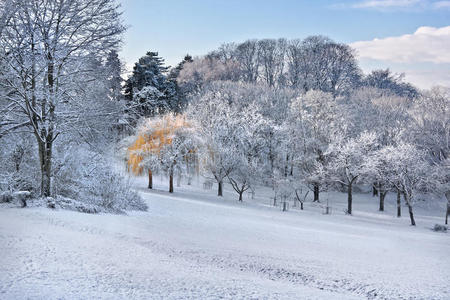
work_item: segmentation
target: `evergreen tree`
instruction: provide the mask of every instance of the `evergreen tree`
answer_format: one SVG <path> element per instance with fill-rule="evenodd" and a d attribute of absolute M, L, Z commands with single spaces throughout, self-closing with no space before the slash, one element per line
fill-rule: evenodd
<path fill-rule="evenodd" d="M 193 62 L 193 58 L 188 53 L 184 58 L 176 67 L 171 69 L 169 73 L 168 78 L 174 85 L 176 90 L 176 95 L 172 100 L 172 107 L 174 112 L 181 112 L 187 104 L 187 95 L 186 91 L 183 87 L 179 86 L 177 80 L 180 73 L 186 63 L 191 63 Z"/>
<path fill-rule="evenodd" d="M 107 80 L 108 84 L 108 95 L 110 99 L 116 101 L 120 100 L 121 96 L 122 82 L 123 80 L 121 76 L 122 68 L 121 63 L 116 50 L 112 50 L 108 55 L 105 66 L 108 76 Z"/>
<path fill-rule="evenodd" d="M 164 59 L 158 56 L 158 53 L 149 51 L 146 55 L 140 58 L 133 68 L 132 74 L 126 82 L 125 89 L 125 96 L 129 103 L 130 111 L 134 113 L 136 117 L 147 116 L 151 116 L 173 110 L 173 106 L 172 101 L 176 94 L 176 89 L 174 83 L 168 79 L 167 74 L 169 67 L 164 66 Z"/>

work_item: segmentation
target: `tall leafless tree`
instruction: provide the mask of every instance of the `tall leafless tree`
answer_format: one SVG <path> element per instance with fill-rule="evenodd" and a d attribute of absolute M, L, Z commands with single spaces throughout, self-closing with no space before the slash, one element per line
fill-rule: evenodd
<path fill-rule="evenodd" d="M 118 47 L 125 28 L 122 24 L 118 4 L 113 0 L 10 0 L 5 3 L 2 11 L 1 22 L 0 51 L 6 54 L 0 59 L 7 67 L 0 84 L 3 89 L 8 91 L 6 97 L 7 105 L 0 108 L 1 119 L 0 136 L 20 128 L 31 131 L 36 139 L 39 153 L 41 174 L 41 196 L 51 196 L 53 145 L 58 136 L 71 128 L 79 118 L 77 111 L 83 101 L 83 82 L 94 80 L 96 69 L 92 67 L 92 62 L 106 56 L 106 53 Z"/>

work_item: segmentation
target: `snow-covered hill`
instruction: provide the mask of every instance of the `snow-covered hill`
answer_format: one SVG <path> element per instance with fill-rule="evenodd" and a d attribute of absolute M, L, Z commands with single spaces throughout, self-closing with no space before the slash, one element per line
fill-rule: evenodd
<path fill-rule="evenodd" d="M 376 200 L 368 195 L 358 194 L 354 196 L 354 216 L 344 216 L 345 195 L 333 194 L 327 195 L 333 206 L 333 215 L 323 215 L 320 205 L 307 203 L 304 211 L 294 210 L 283 212 L 269 205 L 270 190 L 258 192 L 256 200 L 244 199 L 244 203 L 239 203 L 229 189 L 223 199 L 215 196 L 215 190 L 205 191 L 198 187 L 181 187 L 172 195 L 164 191 L 166 184 L 157 183 L 154 191 L 144 190 L 145 182 L 137 180 L 142 195 L 149 205 L 149 212 L 133 212 L 126 215 L 92 215 L 60 210 L 54 211 L 44 208 L 0 208 L 0 299 L 198 299 L 348 299 L 374 298 L 405 299 L 449 299 L 450 257 L 450 235 L 429 230 L 434 223 L 442 223 L 442 212 L 433 208 L 417 209 L 417 227 L 411 227 L 406 216 L 400 219 L 396 219 L 393 198 L 387 198 L 386 212 L 378 213 Z"/>

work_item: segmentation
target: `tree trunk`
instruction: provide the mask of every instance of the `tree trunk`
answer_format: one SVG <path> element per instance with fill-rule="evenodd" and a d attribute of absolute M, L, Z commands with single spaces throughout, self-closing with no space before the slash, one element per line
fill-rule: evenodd
<path fill-rule="evenodd" d="M 447 203 L 447 207 L 445 220 L 445 224 L 448 225 L 448 218 L 450 214 L 450 191 L 448 191 L 445 193 L 445 197 L 446 197 L 448 202 Z"/>
<path fill-rule="evenodd" d="M 39 154 L 41 169 L 41 197 L 47 197 L 51 196 L 51 189 L 52 181 L 51 177 L 52 161 L 52 150 L 53 142 L 57 135 L 54 137 L 55 108 L 54 103 L 54 70 L 53 57 L 51 53 L 47 51 L 47 82 L 48 86 L 46 91 L 48 94 L 41 104 L 42 118 L 42 123 L 47 124 L 47 125 L 35 130 L 35 135 L 38 141 Z"/>
<path fill-rule="evenodd" d="M 148 173 L 148 189 L 152 189 L 153 187 L 153 179 L 152 172 L 149 168 Z"/>
<path fill-rule="evenodd" d="M 218 181 L 218 196 L 223 196 L 223 183 L 222 181 Z"/>
<path fill-rule="evenodd" d="M 284 177 L 287 177 L 288 176 L 289 160 L 289 154 L 287 154 L 286 157 L 286 162 L 284 170 Z"/>
<path fill-rule="evenodd" d="M 408 197 L 407 193 L 405 192 L 402 194 L 404 195 L 404 199 L 408 207 L 409 214 L 411 223 L 412 226 L 416 226 L 416 225 L 413 213 L 413 209 Z"/>
<path fill-rule="evenodd" d="M 400 190 L 397 189 L 397 217 L 401 217 L 401 195 Z"/>
<path fill-rule="evenodd" d="M 373 184 L 372 187 L 372 195 L 373 197 L 378 196 L 378 189 L 376 188 L 376 184 Z"/>
<path fill-rule="evenodd" d="M 319 199 L 319 183 L 314 183 L 314 198 L 313 202 L 320 202 Z"/>
<path fill-rule="evenodd" d="M 448 225 L 448 218 L 450 214 L 450 202 L 448 203 L 447 204 L 447 208 L 446 213 L 445 224 Z"/>
<path fill-rule="evenodd" d="M 46 141 L 42 142 L 38 136 L 39 153 L 41 172 L 41 197 L 47 197 L 51 196 L 51 171 L 52 149 L 52 141 Z M 46 140 L 46 137 L 42 138 Z"/>
<path fill-rule="evenodd" d="M 300 209 L 303 210 L 303 202 L 300 202 Z"/>
<path fill-rule="evenodd" d="M 414 218 L 412 206 L 409 204 L 408 203 L 409 217 L 410 215 L 411 224 L 412 226 L 416 226 L 416 224 Z"/>
<path fill-rule="evenodd" d="M 352 213 L 352 184 L 351 182 L 348 186 L 347 190 L 348 192 L 348 204 L 347 213 L 351 215 Z"/>
<path fill-rule="evenodd" d="M 384 211 L 384 205 L 385 197 L 387 193 L 387 191 L 384 191 L 380 190 L 379 193 L 379 211 Z"/>
<path fill-rule="evenodd" d="M 174 188 L 173 185 L 173 171 L 170 171 L 169 178 L 169 193 L 173 193 Z"/>
<path fill-rule="evenodd" d="M 242 202 L 243 200 L 243 196 L 242 198 L 243 194 L 243 190 L 242 192 L 239 192 L 239 201 Z"/>

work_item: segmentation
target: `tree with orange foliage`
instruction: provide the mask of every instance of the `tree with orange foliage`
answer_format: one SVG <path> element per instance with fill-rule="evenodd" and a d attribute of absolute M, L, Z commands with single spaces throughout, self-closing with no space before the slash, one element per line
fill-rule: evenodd
<path fill-rule="evenodd" d="M 184 167 L 186 162 L 197 152 L 201 144 L 201 140 L 197 133 L 198 131 L 192 122 L 187 122 L 184 116 L 180 115 L 176 116 L 172 114 L 168 114 L 160 117 L 146 119 L 139 128 L 137 136 L 134 143 L 128 149 L 128 163 L 129 171 L 136 175 L 141 175 L 145 169 L 148 173 L 149 179 L 149 188 L 153 188 L 152 179 L 153 174 L 160 172 L 165 172 L 169 178 L 169 192 L 173 192 L 173 178 L 175 173 L 181 174 L 186 171 Z"/>

